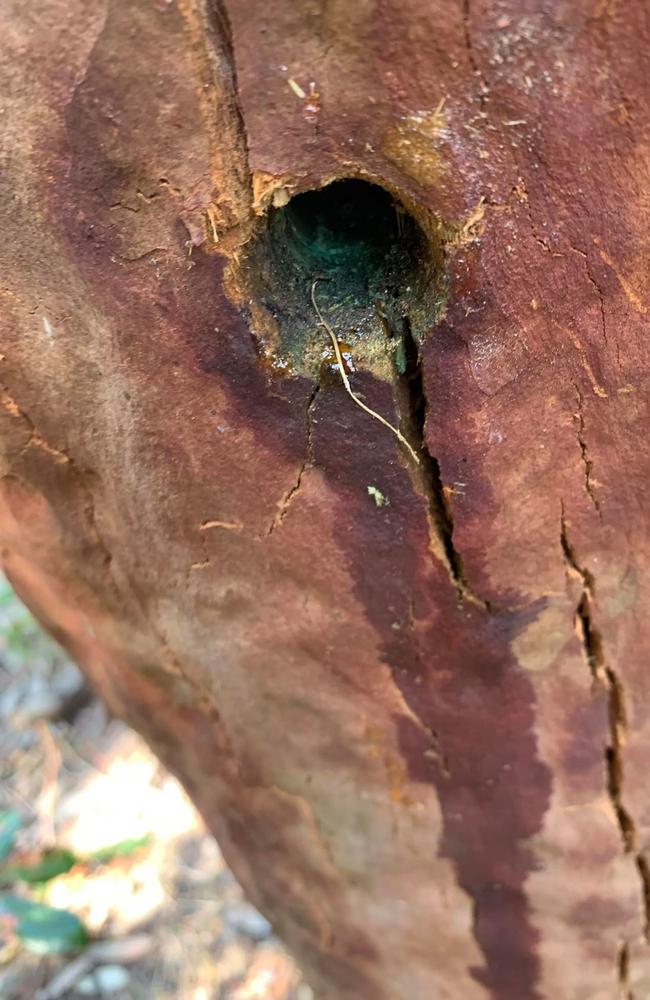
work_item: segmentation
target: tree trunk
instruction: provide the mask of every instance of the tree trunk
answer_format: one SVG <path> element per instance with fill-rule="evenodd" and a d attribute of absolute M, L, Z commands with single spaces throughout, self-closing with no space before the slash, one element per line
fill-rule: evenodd
<path fill-rule="evenodd" d="M 648 702 L 650 302 L 649 15 L 644 0 L 481 0 L 263 0 L 6 0 L 0 12 L 2 120 L 1 548 L 8 578 L 42 622 L 78 660 L 107 703 L 141 732 L 188 788 L 250 897 L 295 951 L 319 998 L 338 1000 L 605 1000 L 649 996 L 650 792 L 647 778 Z"/>

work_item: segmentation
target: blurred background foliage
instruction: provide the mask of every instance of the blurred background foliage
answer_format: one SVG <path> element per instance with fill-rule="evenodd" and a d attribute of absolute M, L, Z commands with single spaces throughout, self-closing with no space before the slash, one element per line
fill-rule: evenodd
<path fill-rule="evenodd" d="M 5 1000 L 74 1000 L 83 996 L 118 1000 L 312 1000 L 311 993 L 264 918 L 245 901 L 216 844 L 175 779 L 165 771 L 140 738 L 107 711 L 86 686 L 80 671 L 44 633 L 0 576 L 0 999 Z"/>

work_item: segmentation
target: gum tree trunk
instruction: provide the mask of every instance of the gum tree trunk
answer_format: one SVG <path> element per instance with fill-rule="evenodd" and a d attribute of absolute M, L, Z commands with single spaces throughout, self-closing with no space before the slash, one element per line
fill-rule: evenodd
<path fill-rule="evenodd" d="M 249 895 L 296 953 L 319 998 L 335 1000 L 605 1000 L 649 996 L 648 899 L 650 891 L 649 660 L 650 139 L 647 5 L 641 0 L 480 0 L 237 0 L 6 0 L 0 11 L 2 274 L 0 542 L 4 567 L 20 596 L 79 661 L 107 703 L 139 730 L 188 788 Z"/>

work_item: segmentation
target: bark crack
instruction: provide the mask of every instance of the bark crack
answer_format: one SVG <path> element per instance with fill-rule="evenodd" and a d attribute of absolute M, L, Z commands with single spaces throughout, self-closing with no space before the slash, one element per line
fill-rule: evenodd
<path fill-rule="evenodd" d="M 522 194 L 522 200 L 524 201 L 526 213 L 532 237 L 543 249 L 547 253 L 554 257 L 564 257 L 565 254 L 552 248 L 548 241 L 541 236 L 533 219 L 528 191 L 521 176 L 518 181 L 518 187 Z"/>
<path fill-rule="evenodd" d="M 38 430 L 32 420 L 19 405 L 9 392 L 6 386 L 0 386 L 0 406 L 13 417 L 23 421 L 29 434 L 29 438 L 23 446 L 17 456 L 18 459 L 22 458 L 31 447 L 36 447 L 45 453 L 57 463 L 62 464 L 71 463 L 72 460 L 67 452 L 52 445 Z"/>
<path fill-rule="evenodd" d="M 313 423 L 313 410 L 321 385 L 317 382 L 308 399 L 305 413 L 306 433 L 306 456 L 298 471 L 295 481 L 285 493 L 278 503 L 276 513 L 266 533 L 268 538 L 281 525 L 291 504 L 300 490 L 304 474 L 307 469 L 313 466 L 313 443 L 312 439 Z"/>
<path fill-rule="evenodd" d="M 620 1000 L 633 1000 L 633 995 L 629 987 L 629 945 L 625 942 L 620 946 L 617 958 L 619 992 Z"/>
<path fill-rule="evenodd" d="M 400 423 L 415 452 L 420 458 L 419 464 L 409 459 L 409 470 L 418 490 L 427 500 L 429 531 L 437 543 L 433 548 L 442 550 L 444 561 L 461 602 L 468 601 L 490 611 L 490 603 L 475 593 L 468 582 L 461 557 L 454 543 L 454 518 L 450 495 L 451 491 L 443 485 L 439 462 L 429 451 L 426 441 L 425 428 L 427 404 L 424 388 L 420 351 L 413 336 L 408 318 L 404 317 L 402 321 L 402 337 L 406 362 L 405 373 L 398 377 L 396 398 Z"/>
<path fill-rule="evenodd" d="M 593 461 L 590 457 L 585 435 L 584 401 L 584 397 L 577 384 L 574 381 L 573 386 L 576 394 L 577 408 L 573 415 L 576 436 L 584 468 L 584 479 L 586 492 L 598 515 L 602 518 L 601 506 L 595 491 L 595 481 L 593 477 Z"/>
<path fill-rule="evenodd" d="M 83 516 L 86 522 L 86 533 L 100 555 L 103 566 L 108 573 L 113 558 L 99 535 L 96 522 L 94 497 L 87 483 L 90 473 L 81 471 L 68 452 L 53 445 L 39 432 L 33 420 L 20 406 L 4 384 L 0 389 L 0 406 L 12 416 L 23 422 L 29 435 L 28 439 L 13 460 L 14 464 L 22 459 L 31 447 L 35 447 L 55 463 L 66 466 L 71 479 L 84 499 Z"/>
<path fill-rule="evenodd" d="M 201 538 L 202 558 L 192 563 L 190 567 L 191 571 L 207 569 L 211 564 L 211 559 L 208 552 L 206 537 L 206 532 L 217 529 L 239 532 L 244 531 L 244 524 L 240 521 L 228 521 L 221 519 L 208 519 L 201 522 L 198 527 Z"/>
<path fill-rule="evenodd" d="M 624 853 L 632 858 L 639 877 L 645 936 L 650 941 L 650 867 L 643 853 L 637 850 L 637 835 L 633 819 L 625 804 L 624 785 L 624 748 L 628 729 L 625 691 L 621 675 L 607 660 L 601 633 L 594 624 L 592 609 L 595 596 L 596 581 L 593 574 L 579 562 L 568 535 L 568 527 L 562 502 L 560 541 L 565 565 L 569 574 L 580 582 L 581 592 L 575 611 L 575 620 L 584 656 L 595 685 L 600 686 L 606 693 L 608 717 L 608 741 L 603 749 L 607 793 L 616 818 Z M 619 982 L 624 972 L 627 980 L 629 955 L 625 943 L 619 954 Z"/>
<path fill-rule="evenodd" d="M 608 340 L 606 320 L 604 296 L 602 290 L 596 280 L 591 269 L 589 262 L 588 254 L 584 251 L 572 245 L 571 250 L 582 258 L 586 275 L 588 280 L 595 290 L 598 299 L 601 321 L 601 326 L 604 343 L 608 346 Z"/>
<path fill-rule="evenodd" d="M 644 934 L 646 941 L 650 941 L 650 866 L 644 852 L 639 852 L 636 857 L 635 860 L 642 886 L 644 910 Z"/>
<path fill-rule="evenodd" d="M 114 254 L 114 259 L 124 264 L 130 264 L 142 261 L 154 254 L 159 253 L 165 253 L 170 252 L 168 248 L 156 246 L 140 253 L 132 257 L 125 256 L 120 254 Z"/>

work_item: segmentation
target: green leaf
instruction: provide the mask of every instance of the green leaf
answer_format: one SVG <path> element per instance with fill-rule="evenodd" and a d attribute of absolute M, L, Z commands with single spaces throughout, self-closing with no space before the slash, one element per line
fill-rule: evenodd
<path fill-rule="evenodd" d="M 88 942 L 88 935 L 83 925 L 77 916 L 67 911 L 53 908 L 8 894 L 0 895 L 0 915 L 13 917 L 16 921 L 13 931 L 26 948 L 38 954 L 61 953 L 78 950 Z"/>
<path fill-rule="evenodd" d="M 31 901 L 9 894 L 2 894 L 0 897 L 0 916 L 10 916 L 19 918 L 28 913 L 33 904 Z"/>
<path fill-rule="evenodd" d="M 8 810 L 0 812 L 0 861 L 4 860 L 11 852 L 13 848 L 16 835 L 22 824 L 22 817 L 16 810 Z"/>
<path fill-rule="evenodd" d="M 0 869 L 0 883 L 5 885 L 17 881 L 21 881 L 31 884 L 44 883 L 70 870 L 77 862 L 77 858 L 69 851 L 65 849 L 53 849 L 44 853 L 39 861 L 32 865 L 20 866 L 22 865 L 6 866 Z"/>
<path fill-rule="evenodd" d="M 93 860 L 102 863 L 106 863 L 111 861 L 116 858 L 129 856 L 150 843 L 151 839 L 150 835 L 147 834 L 139 838 L 131 838 L 123 840 L 112 845 L 97 849 L 88 856 L 89 860 Z"/>

